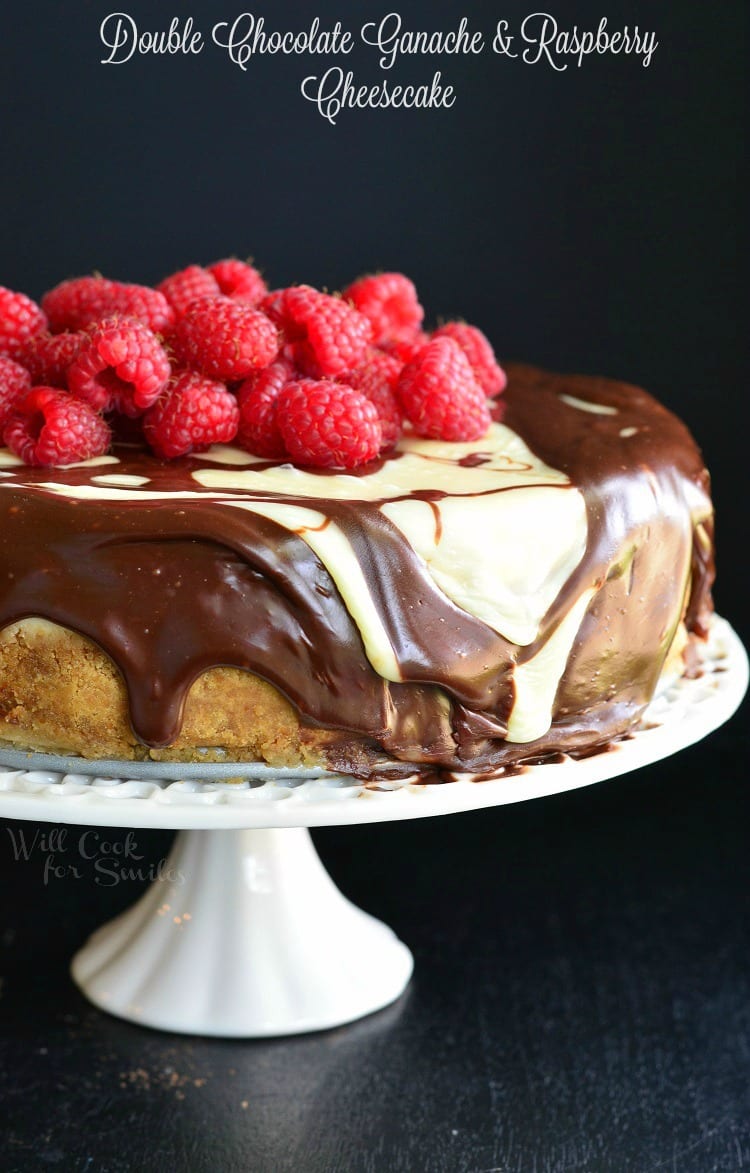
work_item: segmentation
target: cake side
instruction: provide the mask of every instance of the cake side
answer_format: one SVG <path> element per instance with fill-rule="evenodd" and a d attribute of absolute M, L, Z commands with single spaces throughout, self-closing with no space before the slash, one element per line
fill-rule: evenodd
<path fill-rule="evenodd" d="M 0 635 L 0 741 L 19 749 L 105 759 L 209 761 L 217 760 L 264 761 L 273 766 L 301 765 L 326 766 L 325 749 L 336 733 L 302 725 L 292 705 L 271 684 L 248 672 L 235 668 L 212 668 L 196 679 L 187 695 L 180 734 L 166 750 L 146 747 L 134 734 L 129 718 L 127 690 L 121 675 L 108 655 L 89 639 L 45 620 L 29 619 L 10 625 Z"/>
<path fill-rule="evenodd" d="M 45 620 L 31 619 L 15 623 L 0 633 L 0 744 L 16 749 L 96 759 L 208 762 L 218 761 L 263 762 L 276 767 L 303 766 L 331 768 L 366 774 L 372 770 L 393 775 L 394 765 L 385 761 L 381 748 L 341 731 L 313 728 L 303 723 L 291 703 L 273 686 L 248 671 L 234 668 L 212 668 L 197 679 L 188 692 L 179 737 L 162 750 L 144 745 L 135 735 L 129 718 L 127 690 L 121 675 L 108 655 L 89 639 Z M 560 712 L 555 725 L 532 749 L 519 745 L 506 755 L 506 765 L 529 754 L 557 753 L 561 748 Z M 685 651 L 691 639 L 681 624 L 661 674 L 668 682 L 685 672 Z M 592 744 L 591 712 L 577 730 L 569 720 L 565 732 L 565 750 L 574 753 Z M 603 736 L 605 742 L 631 726 L 630 714 L 626 714 L 619 730 L 609 713 Z"/>
<path fill-rule="evenodd" d="M 238 760 L 323 764 L 361 774 L 494 769 L 533 754 L 598 746 L 631 727 L 650 699 L 670 654 L 704 632 L 711 605 L 711 509 L 703 461 L 683 425 L 644 392 L 614 382 L 548 375 L 512 367 L 503 420 L 488 438 L 463 446 L 406 440 L 397 455 L 356 475 L 285 474 L 284 469 L 227 449 L 168 467 L 126 450 L 85 467 L 37 472 L 6 462 L 0 482 L 0 566 L 6 569 L 0 601 L 0 737 L 16 744 L 99 756 L 205 758 L 207 745 Z M 35 617 L 55 626 L 28 625 Z"/>

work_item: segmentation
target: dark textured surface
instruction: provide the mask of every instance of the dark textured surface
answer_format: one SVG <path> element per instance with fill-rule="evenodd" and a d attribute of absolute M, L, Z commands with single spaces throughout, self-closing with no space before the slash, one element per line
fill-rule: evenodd
<path fill-rule="evenodd" d="M 384 1171 L 645 1173 L 661 1169 L 690 1173 L 750 1168 L 750 963 L 747 748 L 741 716 L 731 726 L 671 760 L 589 790 L 490 811 L 422 822 L 316 832 L 316 844 L 335 879 L 350 897 L 391 924 L 416 953 L 416 976 L 401 1003 L 355 1025 L 314 1036 L 267 1042 L 217 1042 L 155 1033 L 122 1023 L 89 1007 L 70 983 L 66 962 L 91 929 L 136 898 L 140 884 L 97 885 L 93 873 L 43 882 L 44 853 L 16 862 L 7 825 L 0 830 L 2 993 L 0 1000 L 0 1158 L 3 1170 L 236 1170 L 380 1173 Z M 165 854 L 170 835 L 138 831 L 135 839 L 145 867 Z M 122 843 L 126 832 L 102 832 Z"/>

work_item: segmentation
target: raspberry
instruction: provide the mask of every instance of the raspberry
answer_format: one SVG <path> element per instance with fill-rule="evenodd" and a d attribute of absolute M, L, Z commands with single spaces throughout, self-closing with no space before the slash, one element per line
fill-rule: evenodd
<path fill-rule="evenodd" d="M 149 287 L 135 284 L 118 284 L 115 293 L 115 302 L 110 313 L 136 318 L 156 334 L 168 334 L 175 323 L 175 313 L 165 297 L 158 291 Z"/>
<path fill-rule="evenodd" d="M 173 341 L 178 356 L 189 366 L 212 378 L 231 381 L 244 379 L 255 370 L 268 366 L 276 357 L 279 347 L 278 333 L 272 322 L 263 314 L 242 303 L 223 296 L 200 299 L 192 304 L 177 324 Z"/>
<path fill-rule="evenodd" d="M 70 390 L 97 409 L 105 411 L 115 409 L 130 417 L 138 416 L 154 403 L 170 377 L 170 364 L 166 353 L 156 336 L 141 322 L 135 319 L 123 317 L 107 319 L 94 329 L 68 370 L 68 383 Z"/>
<path fill-rule="evenodd" d="M 210 272 L 195 264 L 174 273 L 162 280 L 156 288 L 167 300 L 178 316 L 181 316 L 192 302 L 200 298 L 210 296 L 217 296 L 222 292 L 216 280 Z"/>
<path fill-rule="evenodd" d="M 106 423 L 90 405 L 59 389 L 47 387 L 34 387 L 19 401 L 4 428 L 4 440 L 8 447 L 28 465 L 47 467 L 70 464 L 103 454 L 109 446 L 110 431 Z"/>
<path fill-rule="evenodd" d="M 162 293 L 149 287 L 112 281 L 102 277 L 86 276 L 65 281 L 42 297 L 42 307 L 47 315 L 52 333 L 81 330 L 97 323 L 108 317 L 120 314 L 135 318 L 155 332 L 166 332 L 174 325 L 174 311 Z"/>
<path fill-rule="evenodd" d="M 357 389 L 367 391 L 365 384 L 377 382 L 386 382 L 391 389 L 395 389 L 399 379 L 404 363 L 394 355 L 371 347 L 365 354 L 361 363 L 351 371 L 345 372 L 338 381 L 346 382 Z M 357 382 L 351 381 L 356 378 Z"/>
<path fill-rule="evenodd" d="M 418 329 L 407 337 L 395 342 L 385 344 L 383 348 L 386 353 L 396 358 L 403 364 L 413 361 L 430 340 L 430 335 Z"/>
<path fill-rule="evenodd" d="M 181 374 L 171 381 L 166 391 L 148 411 L 143 422 L 144 436 L 156 455 L 164 459 L 170 459 L 185 455 L 193 451 L 204 451 L 215 443 L 229 443 L 236 436 L 239 419 L 239 410 L 236 400 L 223 384 L 208 379 L 196 373 L 188 371 Z"/>
<path fill-rule="evenodd" d="M 478 383 L 487 397 L 501 393 L 507 384 L 507 377 L 497 362 L 490 342 L 480 330 L 463 322 L 448 322 L 434 332 L 433 337 L 450 337 L 459 345 L 468 359 Z"/>
<path fill-rule="evenodd" d="M 58 333 L 68 330 L 75 331 L 82 329 L 98 319 L 107 316 L 113 295 L 115 283 L 102 277 L 86 276 L 65 281 L 46 293 L 42 299 L 42 306 L 48 318 L 51 332 Z"/>
<path fill-rule="evenodd" d="M 396 444 L 402 432 L 404 416 L 396 395 L 385 382 L 378 386 L 374 385 L 367 390 L 361 390 L 376 409 L 381 428 L 381 452 L 390 451 Z"/>
<path fill-rule="evenodd" d="M 402 273 L 388 272 L 359 278 L 343 292 L 343 297 L 354 305 L 372 323 L 374 343 L 380 345 L 401 340 L 410 336 L 420 328 L 424 315 L 424 311 L 418 300 L 414 284 Z"/>
<path fill-rule="evenodd" d="M 0 356 L 0 434 L 18 399 L 31 388 L 32 383 L 31 377 L 25 367 L 8 358 Z"/>
<path fill-rule="evenodd" d="M 21 355 L 24 365 L 30 373 L 33 384 L 67 389 L 67 371 L 78 353 L 83 342 L 87 340 L 87 335 L 81 332 L 52 335 L 45 332 L 32 339 Z"/>
<path fill-rule="evenodd" d="M 291 364 L 283 360 L 279 360 L 251 377 L 242 384 L 237 393 L 240 410 L 240 419 L 237 441 L 241 447 L 254 454 L 271 459 L 278 459 L 287 455 L 276 417 L 277 398 L 282 389 L 293 377 L 294 369 Z"/>
<path fill-rule="evenodd" d="M 307 374 L 314 377 L 335 376 L 358 365 L 365 354 L 372 337 L 372 328 L 368 320 L 345 301 L 303 285 L 285 289 L 280 300 L 280 315 L 286 340 L 291 344 L 296 364 Z"/>
<path fill-rule="evenodd" d="M 435 338 L 426 346 L 415 360 L 404 368 L 399 381 L 397 393 L 404 411 L 419 436 L 450 441 L 469 441 L 477 439 L 485 434 L 491 422 L 488 402 L 475 377 L 468 359 L 460 347 L 451 337 Z"/>
<path fill-rule="evenodd" d="M 267 286 L 260 273 L 251 265 L 234 258 L 230 258 L 216 262 L 208 267 L 208 271 L 212 274 L 218 284 L 220 291 L 224 294 L 248 303 L 252 306 L 258 306 L 267 293 Z"/>
<path fill-rule="evenodd" d="M 362 394 L 344 384 L 304 379 L 287 385 L 278 396 L 277 413 L 278 426 L 290 457 L 298 463 L 315 467 L 352 468 L 376 458 L 381 446 L 382 434 L 375 406 Z"/>
<path fill-rule="evenodd" d="M 395 390 L 403 364 L 397 359 L 380 351 L 372 349 L 367 356 L 367 361 L 360 367 L 341 376 L 339 380 L 365 395 L 376 406 L 382 430 L 382 450 L 389 450 L 395 445 L 401 433 L 403 422 L 403 414 Z"/>
<path fill-rule="evenodd" d="M 281 329 L 284 323 L 284 317 L 283 308 L 286 289 L 276 289 L 267 292 L 258 304 L 258 309 L 269 317 L 276 326 Z"/>
<path fill-rule="evenodd" d="M 0 354 L 13 359 L 17 359 L 33 337 L 46 329 L 47 322 L 44 313 L 37 304 L 25 295 L 0 286 Z"/>

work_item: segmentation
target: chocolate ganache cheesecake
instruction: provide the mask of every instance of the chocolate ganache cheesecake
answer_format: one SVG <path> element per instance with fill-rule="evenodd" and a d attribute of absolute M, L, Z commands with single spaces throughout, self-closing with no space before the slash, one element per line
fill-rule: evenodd
<path fill-rule="evenodd" d="M 29 467 L 8 449 L 0 451 L 0 740 L 12 746 L 95 758 L 264 761 L 273 765 L 317 765 L 367 778 L 419 775 L 437 781 L 458 772 L 488 773 L 548 755 L 588 753 L 633 729 L 665 676 L 689 671 L 697 642 L 708 634 L 713 572 L 712 510 L 702 458 L 684 425 L 642 389 L 598 378 L 559 376 L 516 365 L 484 435 L 469 441 L 424 438 L 406 427 L 392 450 L 349 471 L 309 468 L 223 443 L 167 462 L 135 444 L 114 444 L 109 453 L 59 467 Z"/>

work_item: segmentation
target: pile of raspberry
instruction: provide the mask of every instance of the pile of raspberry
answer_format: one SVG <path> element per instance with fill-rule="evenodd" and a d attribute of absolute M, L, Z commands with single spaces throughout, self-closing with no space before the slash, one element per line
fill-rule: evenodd
<path fill-rule="evenodd" d="M 426 334 L 415 286 L 404 274 L 391 272 L 361 277 L 337 296 L 303 285 L 269 291 L 259 271 L 247 262 L 229 258 L 204 267 L 194 264 L 167 277 L 154 288 L 115 281 L 96 275 L 66 280 L 44 295 L 40 303 L 0 286 L 0 435 L 4 444 L 27 465 L 62 466 L 105 454 L 115 438 L 139 439 L 164 461 L 204 451 L 214 444 L 233 443 L 260 457 L 315 468 L 353 469 L 392 451 L 403 431 L 444 441 L 472 441 L 484 436 L 490 424 L 492 403 L 507 381 L 484 334 L 464 322 L 449 322 Z"/>

